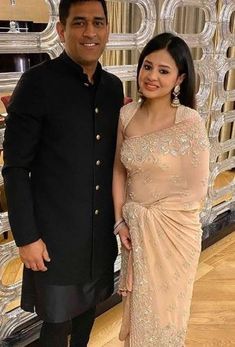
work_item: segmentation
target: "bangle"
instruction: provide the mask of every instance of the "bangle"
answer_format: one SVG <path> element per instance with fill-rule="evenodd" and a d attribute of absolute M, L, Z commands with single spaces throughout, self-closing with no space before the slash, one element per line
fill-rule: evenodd
<path fill-rule="evenodd" d="M 120 223 L 124 222 L 124 219 L 121 219 L 117 221 L 114 225 L 114 230 L 117 228 Z"/>
<path fill-rule="evenodd" d="M 121 221 L 123 222 L 120 222 L 118 226 L 114 229 L 114 233 L 116 236 L 119 232 L 119 230 L 124 226 L 122 225 L 126 225 L 125 221 Z"/>
<path fill-rule="evenodd" d="M 116 236 L 121 228 L 122 228 L 123 224 L 126 224 L 124 220 L 125 219 L 120 219 L 122 220 L 117 221 L 114 226 L 114 231 L 113 231 Z"/>

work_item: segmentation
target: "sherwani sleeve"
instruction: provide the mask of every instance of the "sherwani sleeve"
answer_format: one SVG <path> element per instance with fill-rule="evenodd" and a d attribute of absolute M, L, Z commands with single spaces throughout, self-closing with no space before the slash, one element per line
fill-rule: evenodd
<path fill-rule="evenodd" d="M 34 204 L 32 195 L 30 178 L 31 168 L 39 149 L 42 130 L 43 106 L 41 89 L 39 86 L 39 80 L 29 72 L 26 72 L 21 78 L 16 87 L 11 99 L 8 109 L 8 114 L 6 124 L 5 136 L 3 146 L 4 160 L 4 164 L 2 172 L 8 207 L 9 221 L 17 246 L 25 245 L 33 242 L 40 238 L 40 232 L 36 226 L 34 214 Z"/>

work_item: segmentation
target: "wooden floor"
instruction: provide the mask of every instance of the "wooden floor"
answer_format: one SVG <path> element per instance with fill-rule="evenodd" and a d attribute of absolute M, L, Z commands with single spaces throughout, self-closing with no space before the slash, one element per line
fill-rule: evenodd
<path fill-rule="evenodd" d="M 204 251 L 202 253 L 195 283 L 189 327 L 186 344 L 187 347 L 230 347 L 235 346 L 235 232 L 229 235 Z M 101 316 L 96 319 L 89 345 L 89 347 L 123 347 L 123 343 L 118 340 L 118 334 L 120 326 L 121 312 L 121 303 Z"/>

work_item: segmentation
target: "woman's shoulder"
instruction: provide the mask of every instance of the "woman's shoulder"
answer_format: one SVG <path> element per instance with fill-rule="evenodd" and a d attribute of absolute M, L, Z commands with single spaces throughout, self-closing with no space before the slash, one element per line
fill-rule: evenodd
<path fill-rule="evenodd" d="M 120 111 L 120 119 L 122 124 L 125 129 L 127 125 L 131 119 L 134 115 L 136 111 L 140 105 L 140 103 L 136 101 L 133 101 L 123 106 Z"/>
<path fill-rule="evenodd" d="M 183 106 L 181 106 L 181 117 L 182 125 L 184 130 L 190 138 L 192 142 L 195 146 L 197 144 L 204 148 L 209 147 L 209 144 L 207 132 L 204 119 L 201 117 L 198 111 L 189 107 Z"/>
<path fill-rule="evenodd" d="M 201 116 L 198 111 L 194 109 L 187 106 L 181 105 L 179 111 L 178 118 L 177 116 L 177 121 L 180 122 L 184 121 L 188 123 L 200 123 L 204 124 L 204 120 Z"/>
<path fill-rule="evenodd" d="M 139 108 L 140 103 L 137 101 L 132 101 L 128 103 L 123 106 L 122 105 L 121 112 L 121 113 L 125 113 L 124 114 L 135 110 L 138 106 Z"/>

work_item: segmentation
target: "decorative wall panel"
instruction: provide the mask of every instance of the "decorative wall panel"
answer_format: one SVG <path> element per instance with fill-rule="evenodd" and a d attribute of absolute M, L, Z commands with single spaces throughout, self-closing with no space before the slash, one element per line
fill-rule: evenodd
<path fill-rule="evenodd" d="M 222 142 L 219 139 L 220 130 L 229 123 L 235 122 L 235 89 L 229 90 L 225 90 L 225 86 L 227 81 L 227 76 L 229 72 L 235 71 L 235 57 L 231 58 L 227 56 L 228 49 L 235 46 L 235 35 L 231 32 L 232 16 L 234 16 L 235 10 L 235 4 L 234 0 L 225 0 L 220 3 L 222 3 L 222 7 L 220 13 L 218 13 L 218 38 L 213 59 L 211 63 L 214 67 L 213 92 L 213 99 L 210 114 L 211 120 L 209 132 L 211 147 L 211 153 L 210 168 L 211 172 L 209 186 L 208 196 L 204 221 L 204 223 L 209 224 L 220 214 L 229 210 L 235 210 L 235 184 L 234 180 L 226 186 L 220 189 L 215 189 L 214 181 L 219 174 L 227 170 L 235 169 L 235 157 L 231 156 L 221 161 L 217 160 L 221 154 L 235 150 L 235 139 L 231 138 L 226 141 Z M 213 203 L 220 198 L 229 194 L 230 198 L 213 207 Z M 226 103 L 232 102 L 233 107 L 229 109 L 226 108 Z"/>
<path fill-rule="evenodd" d="M 235 5 L 234 0 L 222 1 L 222 9 L 218 14 L 217 9 L 217 0 L 170 0 L 164 2 L 161 11 L 161 27 L 162 31 L 170 31 L 178 34 L 174 28 L 174 14 L 178 7 L 190 7 L 199 8 L 204 11 L 205 17 L 205 23 L 201 32 L 197 34 L 179 34 L 188 44 L 191 48 L 200 47 L 203 53 L 201 59 L 194 61 L 197 74 L 200 76 L 200 87 L 197 96 L 198 109 L 203 118 L 210 123 L 209 134 L 211 145 L 210 170 L 209 190 L 205 207 L 201 214 L 201 218 L 203 225 L 208 225 L 220 214 L 228 210 L 234 210 L 235 190 L 235 185 L 234 181 L 225 187 L 218 189 L 214 189 L 214 182 L 216 178 L 221 172 L 235 168 L 235 158 L 234 156 L 221 162 L 216 161 L 220 154 L 235 149 L 235 139 L 230 139 L 222 144 L 219 140 L 220 128 L 227 123 L 235 121 L 235 109 L 227 112 L 222 111 L 223 104 L 227 101 L 231 101 L 235 102 L 235 90 L 225 91 L 224 88 L 226 77 L 226 73 L 230 70 L 235 68 L 235 58 L 227 58 L 227 54 L 228 48 L 235 45 L 235 35 L 230 31 L 231 18 L 235 9 Z M 217 206 L 213 203 L 230 192 L 228 201 L 224 201 Z M 215 34 L 216 29 L 218 34 L 215 41 Z"/>

